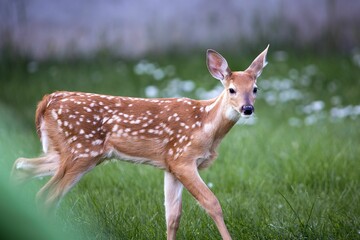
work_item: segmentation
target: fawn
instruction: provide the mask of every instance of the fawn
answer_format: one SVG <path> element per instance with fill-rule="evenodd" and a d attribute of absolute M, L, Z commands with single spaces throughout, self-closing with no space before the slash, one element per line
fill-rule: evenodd
<path fill-rule="evenodd" d="M 133 162 L 149 164 L 165 170 L 164 185 L 167 234 L 167 239 L 175 239 L 180 220 L 182 208 L 182 194 L 183 186 L 188 190 L 213 219 L 223 239 L 231 239 L 223 218 L 222 210 L 218 200 L 198 174 L 198 170 L 208 167 L 216 157 L 216 148 L 224 137 L 240 117 L 250 117 L 254 111 L 254 103 L 257 91 L 256 81 L 266 64 L 266 56 L 269 45 L 251 64 L 245 71 L 231 71 L 225 59 L 214 50 L 207 50 L 207 67 L 212 76 L 221 81 L 225 89 L 217 98 L 206 100 L 196 100 L 185 98 L 156 98 L 152 99 L 112 96 L 78 92 L 70 92 L 60 91 L 44 96 L 38 105 L 35 118 L 37 133 L 41 139 L 44 155 L 34 159 L 18 158 L 14 164 L 13 175 L 17 180 L 26 180 L 33 177 L 53 176 L 37 194 L 38 199 L 42 199 L 47 207 L 56 205 L 60 200 L 81 178 L 84 174 L 107 159 L 115 158 Z"/>

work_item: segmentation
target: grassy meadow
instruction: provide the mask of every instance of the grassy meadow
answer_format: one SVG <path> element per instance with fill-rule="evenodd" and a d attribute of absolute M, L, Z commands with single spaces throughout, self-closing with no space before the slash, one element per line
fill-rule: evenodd
<path fill-rule="evenodd" d="M 201 171 L 201 176 L 221 202 L 227 226 L 234 239 L 360 239 L 360 94 L 360 55 L 356 53 L 349 55 L 318 55 L 310 53 L 291 53 L 270 48 L 268 58 L 269 63 L 258 81 L 259 92 L 255 106 L 256 116 L 252 119 L 238 122 L 219 147 L 219 157 L 209 169 Z M 0 119 L 1 213 L 1 229 L 12 239 L 66 239 L 166 239 L 163 199 L 163 172 L 150 166 L 140 166 L 119 161 L 102 164 L 86 175 L 63 200 L 54 217 L 50 220 L 38 213 L 34 198 L 37 191 L 48 179 L 35 180 L 14 188 L 8 181 L 12 165 L 17 157 L 35 157 L 41 153 L 41 145 L 36 135 L 33 119 L 36 105 L 44 94 L 57 90 L 68 90 L 143 97 L 169 97 L 184 96 L 194 98 L 209 98 L 214 96 L 222 89 L 218 81 L 210 76 L 205 65 L 205 52 L 186 55 L 153 56 L 142 60 L 125 60 L 103 56 L 85 60 L 74 59 L 65 61 L 57 60 L 40 62 L 27 59 L 8 58 L 0 61 Z M 177 239 L 220 239 L 216 226 L 188 193 L 184 190 L 183 213 Z M 244 55 L 240 53 L 223 53 L 233 70 L 244 70 L 258 54 L 250 51 Z"/>

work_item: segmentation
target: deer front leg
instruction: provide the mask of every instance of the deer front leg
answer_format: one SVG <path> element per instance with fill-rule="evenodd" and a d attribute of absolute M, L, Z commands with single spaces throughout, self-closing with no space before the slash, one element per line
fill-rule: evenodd
<path fill-rule="evenodd" d="M 206 211 L 214 221 L 223 239 L 230 240 L 231 237 L 224 222 L 222 210 L 219 202 L 215 195 L 211 191 L 203 181 L 200 176 L 198 172 L 197 168 L 194 164 L 194 166 L 181 166 L 177 168 L 173 171 L 175 175 L 178 179 L 184 186 L 194 197 Z"/>
<path fill-rule="evenodd" d="M 182 208 L 182 193 L 183 185 L 178 181 L 174 175 L 168 172 L 165 172 L 164 183 L 165 205 L 166 216 L 167 232 L 167 238 L 168 240 L 172 239 L 176 239 L 176 233 L 178 229 L 180 221 Z"/>

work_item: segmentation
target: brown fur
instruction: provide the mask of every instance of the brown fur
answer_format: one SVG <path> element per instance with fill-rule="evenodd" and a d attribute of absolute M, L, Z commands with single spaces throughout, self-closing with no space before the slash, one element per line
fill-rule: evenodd
<path fill-rule="evenodd" d="M 39 137 L 40 139 L 41 137 L 40 126 L 43 116 L 51 98 L 51 96 L 49 95 L 45 95 L 41 101 L 38 104 L 35 115 L 35 120 L 36 130 Z"/>

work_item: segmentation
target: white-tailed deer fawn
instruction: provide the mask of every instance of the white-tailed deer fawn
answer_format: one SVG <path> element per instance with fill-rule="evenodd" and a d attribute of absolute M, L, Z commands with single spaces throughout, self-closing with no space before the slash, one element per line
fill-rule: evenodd
<path fill-rule="evenodd" d="M 245 71 L 232 72 L 224 58 L 213 50 L 207 50 L 207 66 L 212 76 L 223 83 L 224 90 L 217 98 L 209 100 L 195 100 L 184 98 L 149 99 L 111 96 L 77 92 L 56 92 L 45 96 L 38 105 L 36 112 L 36 128 L 42 143 L 44 153 L 42 157 L 32 159 L 20 158 L 14 163 L 13 174 L 16 179 L 25 180 L 32 177 L 53 176 L 39 192 L 37 196 L 49 206 L 55 205 L 81 178 L 84 174 L 106 159 L 116 158 L 133 162 L 150 164 L 165 170 L 164 188 L 167 230 L 167 239 L 174 239 L 178 228 L 182 209 L 182 192 L 183 186 L 188 190 L 213 219 L 223 239 L 231 239 L 223 219 L 222 210 L 218 200 L 199 176 L 198 170 L 209 166 L 216 157 L 216 149 L 223 138 L 241 116 L 247 117 L 253 114 L 257 89 L 256 81 L 266 64 L 267 47 L 252 63 Z"/>

